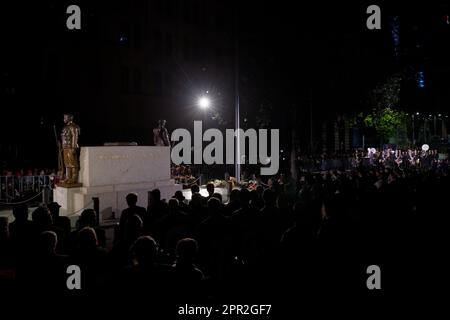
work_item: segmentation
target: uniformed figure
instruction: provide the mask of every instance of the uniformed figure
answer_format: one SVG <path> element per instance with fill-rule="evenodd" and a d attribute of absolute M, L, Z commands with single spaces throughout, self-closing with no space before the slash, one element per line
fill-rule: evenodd
<path fill-rule="evenodd" d="M 159 120 L 158 123 L 158 127 L 154 129 L 153 128 L 154 142 L 155 146 L 170 146 L 170 142 L 168 132 L 166 128 L 165 129 L 166 120 Z"/>
<path fill-rule="evenodd" d="M 78 139 L 80 132 L 80 127 L 73 122 L 73 115 L 69 114 L 64 114 L 64 121 L 65 125 L 62 130 L 61 135 L 61 139 L 63 158 L 63 172 L 64 176 L 61 182 L 66 185 L 72 185 L 78 183 L 78 174 L 79 168 L 77 152 L 79 147 L 78 144 Z"/>

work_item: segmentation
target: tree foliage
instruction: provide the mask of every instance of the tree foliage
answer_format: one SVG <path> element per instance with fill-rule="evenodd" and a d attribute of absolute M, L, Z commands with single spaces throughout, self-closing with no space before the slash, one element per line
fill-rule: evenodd
<path fill-rule="evenodd" d="M 402 78 L 401 74 L 394 74 L 383 83 L 372 90 L 369 95 L 369 106 L 371 111 L 358 114 L 355 118 L 355 122 L 367 128 L 373 128 L 375 131 L 381 142 L 394 139 L 398 140 L 399 143 L 402 138 L 400 137 L 406 137 L 407 123 L 407 118 L 406 113 L 398 109 L 400 101 L 400 91 Z"/>
<path fill-rule="evenodd" d="M 399 135 L 403 136 L 406 129 L 406 123 L 407 118 L 406 114 L 402 111 L 394 109 L 388 107 L 380 110 L 373 110 L 372 114 L 367 114 L 364 119 L 364 124 L 368 127 L 373 127 L 376 131 L 381 140 L 387 140 L 390 138 L 398 137 Z"/>

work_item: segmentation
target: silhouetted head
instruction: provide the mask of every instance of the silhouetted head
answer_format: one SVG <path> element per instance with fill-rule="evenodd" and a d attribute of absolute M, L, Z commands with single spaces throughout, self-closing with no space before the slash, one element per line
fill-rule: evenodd
<path fill-rule="evenodd" d="M 98 242 L 96 233 L 94 229 L 90 227 L 83 227 L 78 233 L 78 237 L 80 249 L 84 250 L 88 250 L 96 248 L 98 246 Z"/>
<path fill-rule="evenodd" d="M 59 211 L 61 206 L 56 202 L 52 202 L 47 205 L 47 206 L 50 211 L 51 215 L 54 217 L 58 217 L 59 215 Z"/>
<path fill-rule="evenodd" d="M 134 243 L 131 249 L 133 255 L 136 263 L 140 266 L 147 266 L 152 265 L 156 262 L 157 252 L 157 245 L 155 240 L 150 236 L 140 236 Z"/>
<path fill-rule="evenodd" d="M 195 184 L 191 186 L 191 190 L 192 194 L 197 193 L 201 192 L 200 191 L 200 189 L 198 185 L 196 184 Z"/>
<path fill-rule="evenodd" d="M 179 240 L 176 246 L 176 253 L 178 262 L 188 263 L 192 263 L 194 260 L 197 254 L 198 250 L 198 245 L 196 240 L 191 238 L 185 238 L 180 240 Z"/>
<path fill-rule="evenodd" d="M 129 193 L 128 195 L 127 193 L 126 199 L 127 205 L 130 207 L 136 206 L 138 199 L 138 195 L 135 193 Z"/>
<path fill-rule="evenodd" d="M 21 205 L 14 206 L 13 209 L 13 215 L 16 221 L 21 222 L 28 220 L 28 206 L 25 204 L 19 204 Z"/>
<path fill-rule="evenodd" d="M 38 238 L 38 250 L 43 253 L 50 254 L 54 254 L 56 250 L 57 242 L 57 236 L 55 232 L 51 231 L 45 231 L 41 233 L 40 234 Z"/>
<path fill-rule="evenodd" d="M 32 219 L 35 225 L 42 228 L 43 227 L 47 227 L 51 225 L 52 225 L 52 218 L 50 212 L 46 206 L 39 206 L 33 211 L 32 215 Z"/>
<path fill-rule="evenodd" d="M 206 186 L 207 191 L 210 197 L 211 196 L 215 193 L 214 192 L 215 188 L 213 183 L 208 183 Z"/>
<path fill-rule="evenodd" d="M 150 192 L 151 200 L 154 203 L 158 203 L 161 199 L 161 193 L 159 189 L 154 189 Z"/>
<path fill-rule="evenodd" d="M 181 190 L 179 190 L 175 192 L 174 198 L 178 200 L 180 203 L 184 201 L 185 199 Z"/>
<path fill-rule="evenodd" d="M 79 219 L 79 227 L 81 228 L 89 226 L 92 227 L 96 225 L 96 213 L 94 209 L 86 209 L 82 211 L 82 212 Z"/>

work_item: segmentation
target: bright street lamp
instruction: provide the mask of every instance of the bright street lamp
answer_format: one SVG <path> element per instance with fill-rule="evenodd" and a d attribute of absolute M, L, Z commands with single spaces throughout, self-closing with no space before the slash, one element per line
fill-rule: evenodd
<path fill-rule="evenodd" d="M 206 97 L 201 97 L 198 102 L 199 107 L 203 109 L 206 109 L 210 107 L 210 99 Z"/>

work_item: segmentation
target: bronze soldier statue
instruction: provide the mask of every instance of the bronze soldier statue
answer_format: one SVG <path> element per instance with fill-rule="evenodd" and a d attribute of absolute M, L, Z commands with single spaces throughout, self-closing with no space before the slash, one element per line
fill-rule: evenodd
<path fill-rule="evenodd" d="M 154 142 L 155 146 L 170 146 L 170 142 L 168 132 L 166 128 L 165 129 L 166 120 L 159 120 L 158 123 L 158 127 L 154 129 L 153 128 Z"/>
<path fill-rule="evenodd" d="M 64 121 L 65 125 L 62 130 L 61 135 L 62 154 L 63 162 L 63 178 L 61 181 L 60 185 L 65 186 L 76 186 L 80 185 L 78 182 L 78 176 L 79 168 L 78 157 L 77 152 L 79 147 L 78 144 L 78 139 L 80 132 L 80 127 L 73 122 L 73 115 L 69 114 L 64 114 Z"/>

